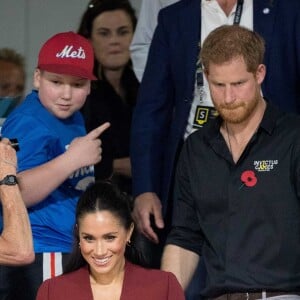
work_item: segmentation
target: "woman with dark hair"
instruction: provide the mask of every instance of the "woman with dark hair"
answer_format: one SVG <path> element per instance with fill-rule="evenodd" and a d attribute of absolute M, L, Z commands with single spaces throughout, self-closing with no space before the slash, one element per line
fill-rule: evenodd
<path fill-rule="evenodd" d="M 131 215 L 130 199 L 114 185 L 107 182 L 98 182 L 84 192 L 76 207 L 75 242 L 70 261 L 63 275 L 45 281 L 38 290 L 37 300 L 63 300 L 68 299 L 77 300 L 90 300 L 94 299 L 109 300 L 119 299 L 124 300 L 138 299 L 149 300 L 184 300 L 184 294 L 175 276 L 171 273 L 164 271 L 144 268 L 135 264 L 141 260 L 140 256 L 135 251 L 133 234 L 134 230 L 134 225 Z"/>
<path fill-rule="evenodd" d="M 92 0 L 82 17 L 78 33 L 89 39 L 93 46 L 95 54 L 95 63 L 94 74 L 98 79 L 92 83 L 91 92 L 82 111 L 85 119 L 87 130 L 89 131 L 108 121 L 111 125 L 110 129 L 102 136 L 103 152 L 103 161 L 95 166 L 95 175 L 96 179 L 110 179 L 118 184 L 122 190 L 131 193 L 131 166 L 129 156 L 129 145 L 132 111 L 135 105 L 139 83 L 133 72 L 131 65 L 129 48 L 137 22 L 136 16 L 133 8 L 128 0 Z"/>

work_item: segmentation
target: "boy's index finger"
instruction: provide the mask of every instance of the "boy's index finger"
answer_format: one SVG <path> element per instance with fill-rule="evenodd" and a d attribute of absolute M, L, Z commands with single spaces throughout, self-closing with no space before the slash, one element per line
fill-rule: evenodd
<path fill-rule="evenodd" d="M 110 127 L 110 123 L 108 122 L 105 123 L 94 129 L 87 134 L 87 136 L 93 139 L 98 138 L 106 129 Z"/>

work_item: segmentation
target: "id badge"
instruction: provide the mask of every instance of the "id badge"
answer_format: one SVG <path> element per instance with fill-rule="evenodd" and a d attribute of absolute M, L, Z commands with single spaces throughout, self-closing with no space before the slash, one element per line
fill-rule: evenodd
<path fill-rule="evenodd" d="M 198 105 L 196 108 L 194 120 L 193 124 L 193 128 L 200 128 L 204 126 L 209 120 L 214 119 L 218 116 L 218 112 L 217 111 L 214 107 L 202 106 Z"/>

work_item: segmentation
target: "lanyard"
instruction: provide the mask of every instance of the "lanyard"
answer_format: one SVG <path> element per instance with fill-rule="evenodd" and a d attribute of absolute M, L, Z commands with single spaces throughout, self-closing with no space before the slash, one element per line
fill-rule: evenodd
<path fill-rule="evenodd" d="M 240 23 L 243 8 L 244 0 L 238 0 L 235 13 L 234 20 L 233 24 L 235 25 L 239 25 Z"/>
<path fill-rule="evenodd" d="M 233 25 L 238 25 L 240 24 L 243 8 L 244 0 L 238 0 L 237 3 L 235 14 L 234 18 Z M 203 87 L 203 72 L 202 67 L 200 61 L 198 61 L 197 64 L 197 77 L 196 75 L 197 82 L 197 86 L 198 88 Z M 203 92 L 202 90 L 200 97 L 201 99 L 203 96 Z"/>

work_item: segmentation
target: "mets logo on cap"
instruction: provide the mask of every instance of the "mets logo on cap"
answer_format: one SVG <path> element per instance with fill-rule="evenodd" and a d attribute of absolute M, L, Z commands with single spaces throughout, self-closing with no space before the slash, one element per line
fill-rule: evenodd
<path fill-rule="evenodd" d="M 94 57 L 93 47 L 87 39 L 73 32 L 69 31 L 69 32 L 58 33 L 46 41 L 40 50 L 38 58 L 38 68 L 49 72 L 68 75 L 93 80 L 98 79 L 93 75 Z"/>

